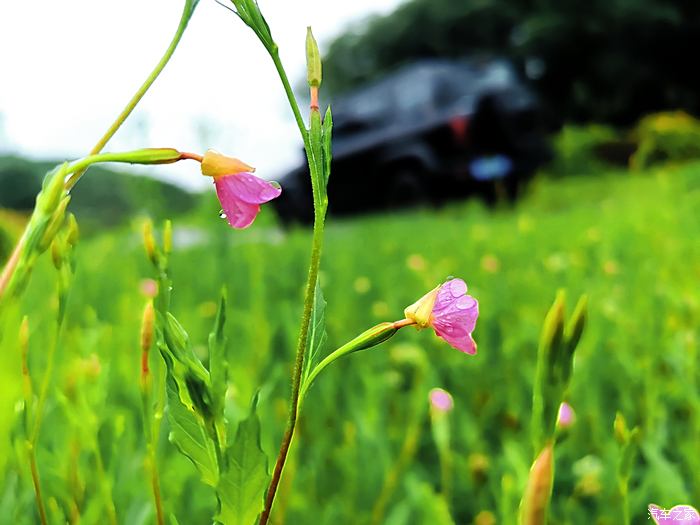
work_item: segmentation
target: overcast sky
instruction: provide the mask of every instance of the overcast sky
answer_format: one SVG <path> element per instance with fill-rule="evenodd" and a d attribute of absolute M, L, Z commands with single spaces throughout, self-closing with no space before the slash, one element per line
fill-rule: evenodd
<path fill-rule="evenodd" d="M 166 0 L 65 0 L 61 2 L 0 0 L 0 153 L 13 152 L 35 158 L 75 158 L 87 153 L 160 58 L 175 30 L 184 1 Z M 273 65 L 252 32 L 231 13 L 211 0 L 202 0 L 173 59 L 124 126 L 105 149 L 114 151 L 146 147 L 169 147 L 198 152 L 209 146 L 237 157 L 257 167 L 259 176 L 275 179 L 299 159 L 300 139 Z M 388 13 L 402 0 L 259 0 L 293 84 L 305 77 L 304 39 L 307 25 L 312 25 L 322 51 L 334 36 L 373 13 Z M 158 167 L 156 172 L 191 187 L 201 187 L 207 182 L 192 165 Z"/>

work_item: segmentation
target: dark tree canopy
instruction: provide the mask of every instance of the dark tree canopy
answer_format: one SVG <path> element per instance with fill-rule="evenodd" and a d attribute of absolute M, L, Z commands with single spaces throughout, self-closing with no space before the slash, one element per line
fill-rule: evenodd
<path fill-rule="evenodd" d="M 552 111 L 564 119 L 578 121 L 599 121 L 626 124 L 651 111 L 682 108 L 697 114 L 700 110 L 700 78 L 693 57 L 700 44 L 700 2 L 695 0 L 483 0 L 409 0 L 390 15 L 372 18 L 346 32 L 332 43 L 326 57 L 324 78 L 331 93 L 340 93 L 381 75 L 400 65 L 419 58 L 494 55 L 509 57 L 532 78 L 534 87 Z"/>

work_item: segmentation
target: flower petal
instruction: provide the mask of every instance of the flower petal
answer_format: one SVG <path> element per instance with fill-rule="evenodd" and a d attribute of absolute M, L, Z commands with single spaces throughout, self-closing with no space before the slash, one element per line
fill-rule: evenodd
<path fill-rule="evenodd" d="M 431 323 L 437 335 L 445 340 L 454 347 L 464 352 L 471 354 L 476 353 L 476 345 L 472 338 L 471 334 L 475 327 L 479 312 L 477 300 L 466 294 L 467 286 L 462 279 L 452 279 L 439 288 L 431 318 Z"/>
<path fill-rule="evenodd" d="M 219 183 L 227 185 L 227 191 L 234 194 L 238 200 L 251 204 L 259 204 L 267 202 L 277 197 L 281 194 L 281 189 L 262 179 L 249 173 L 238 173 L 214 178 L 218 188 Z"/>
<path fill-rule="evenodd" d="M 248 227 L 254 220 L 260 210 L 259 204 L 252 204 L 244 201 L 239 198 L 237 193 L 232 189 L 228 179 L 235 177 L 235 175 L 215 178 L 214 182 L 219 200 L 228 222 L 233 228 L 242 229 Z"/>

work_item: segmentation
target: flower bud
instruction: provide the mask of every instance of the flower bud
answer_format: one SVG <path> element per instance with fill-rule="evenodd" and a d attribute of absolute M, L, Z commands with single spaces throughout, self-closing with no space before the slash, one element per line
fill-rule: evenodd
<path fill-rule="evenodd" d="M 77 221 L 73 213 L 69 213 L 68 217 L 67 234 L 66 241 L 74 248 L 77 243 L 79 238 L 79 229 Z"/>
<path fill-rule="evenodd" d="M 431 316 L 437 297 L 438 292 L 442 284 L 430 291 L 413 304 L 407 307 L 404 311 L 406 318 L 415 322 L 419 328 L 426 328 L 430 323 Z"/>
<path fill-rule="evenodd" d="M 451 411 L 454 406 L 453 398 L 449 392 L 441 388 L 433 388 L 429 393 L 429 398 L 432 411 L 433 410 L 440 413 L 446 413 Z"/>
<path fill-rule="evenodd" d="M 27 352 L 29 341 L 29 325 L 28 316 L 25 315 L 22 319 L 20 326 L 18 340 L 19 344 L 22 354 L 26 354 Z"/>
<path fill-rule="evenodd" d="M 38 245 L 38 250 L 42 253 L 47 249 L 62 226 L 64 222 L 66 209 L 70 201 L 70 196 L 65 196 L 59 203 L 55 210 L 54 210 L 50 220 Z"/>
<path fill-rule="evenodd" d="M 172 250 L 172 237 L 173 233 L 172 222 L 171 220 L 166 220 L 164 224 L 163 237 L 163 251 L 166 256 L 170 254 Z"/>
<path fill-rule="evenodd" d="M 544 525 L 546 522 L 546 516 L 552 489 L 553 479 L 553 445 L 550 441 L 540 453 L 535 460 L 530 470 L 528 481 L 521 505 L 521 519 L 520 523 L 523 525 Z"/>
<path fill-rule="evenodd" d="M 245 172 L 254 172 L 256 169 L 235 158 L 226 156 L 219 153 L 209 148 L 204 155 L 201 164 L 201 171 L 204 176 L 218 177 Z"/>
<path fill-rule="evenodd" d="M 51 256 L 54 267 L 58 270 L 60 270 L 63 264 L 64 254 L 65 252 L 63 244 L 60 238 L 56 238 L 51 244 Z"/>
<path fill-rule="evenodd" d="M 41 191 L 37 198 L 37 203 L 43 213 L 50 214 L 54 212 L 65 192 L 64 181 L 66 162 L 62 166 L 47 174 Z"/>
<path fill-rule="evenodd" d="M 147 353 L 150 349 L 152 345 L 154 332 L 154 324 L 155 316 L 153 304 L 150 300 L 146 305 L 143 313 L 141 329 L 141 348 L 144 353 Z"/>
<path fill-rule="evenodd" d="M 576 306 L 573 314 L 567 326 L 566 332 L 568 353 L 572 354 L 579 342 L 585 326 L 587 315 L 587 306 L 588 300 L 586 295 L 582 295 Z"/>
<path fill-rule="evenodd" d="M 575 413 L 572 407 L 566 402 L 562 402 L 559 409 L 557 421 L 557 427 L 561 429 L 565 429 L 571 426 L 574 422 L 576 418 Z"/>
<path fill-rule="evenodd" d="M 311 26 L 307 27 L 306 44 L 307 76 L 308 86 L 316 88 L 320 87 L 322 80 L 322 67 L 320 54 L 317 43 L 312 33 Z"/>
<path fill-rule="evenodd" d="M 152 262 L 153 264 L 157 265 L 158 261 L 158 256 L 155 239 L 153 233 L 153 225 L 150 219 L 148 219 L 144 222 L 143 229 L 143 237 L 145 250 L 148 257 Z"/>

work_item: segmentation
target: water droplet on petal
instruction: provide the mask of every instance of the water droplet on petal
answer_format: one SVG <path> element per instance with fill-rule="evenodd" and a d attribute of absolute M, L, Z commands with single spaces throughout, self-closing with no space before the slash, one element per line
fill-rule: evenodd
<path fill-rule="evenodd" d="M 268 181 L 270 185 L 276 188 L 277 189 L 281 189 L 281 185 L 276 181 Z"/>
<path fill-rule="evenodd" d="M 223 209 L 219 211 L 219 217 L 226 220 L 227 216 Z"/>

